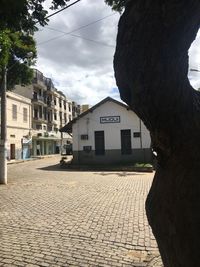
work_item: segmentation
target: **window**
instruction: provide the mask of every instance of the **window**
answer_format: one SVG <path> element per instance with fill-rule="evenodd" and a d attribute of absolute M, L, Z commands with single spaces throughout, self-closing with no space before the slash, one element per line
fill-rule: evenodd
<path fill-rule="evenodd" d="M 62 112 L 59 112 L 60 121 L 62 122 Z"/>
<path fill-rule="evenodd" d="M 86 134 L 82 134 L 81 136 L 81 140 L 88 140 L 88 135 Z"/>
<path fill-rule="evenodd" d="M 17 105 L 13 104 L 12 107 L 12 116 L 13 120 L 17 120 Z"/>
<path fill-rule="evenodd" d="M 57 120 L 57 113 L 54 113 L 54 120 Z"/>
<path fill-rule="evenodd" d="M 132 153 L 131 142 L 131 130 L 129 129 L 125 130 L 121 130 L 121 154 L 124 155 L 130 154 Z"/>
<path fill-rule="evenodd" d="M 39 106 L 39 118 L 42 118 L 42 106 Z"/>
<path fill-rule="evenodd" d="M 92 147 L 90 146 L 83 146 L 83 151 L 87 153 L 89 153 L 92 149 Z"/>
<path fill-rule="evenodd" d="M 64 117 L 64 122 L 67 123 L 67 114 L 65 112 Z"/>
<path fill-rule="evenodd" d="M 33 99 L 36 100 L 38 99 L 37 92 L 34 91 L 33 94 Z"/>
<path fill-rule="evenodd" d="M 27 108 L 23 108 L 23 121 L 26 122 L 28 121 L 28 112 Z"/>
<path fill-rule="evenodd" d="M 47 131 L 52 131 L 52 126 L 48 126 Z"/>
<path fill-rule="evenodd" d="M 38 130 L 42 130 L 42 125 L 38 124 L 36 124 L 36 129 Z"/>
<path fill-rule="evenodd" d="M 44 114 L 44 119 L 47 120 L 47 108 L 45 106 L 43 110 Z"/>
<path fill-rule="evenodd" d="M 66 110 L 66 101 L 64 101 L 64 110 Z"/>
<path fill-rule="evenodd" d="M 139 132 L 134 132 L 133 134 L 134 138 L 138 138 L 141 137 L 141 133 Z"/>
<path fill-rule="evenodd" d="M 105 144 L 104 135 L 104 131 L 96 131 L 94 132 L 95 136 L 95 154 L 98 155 L 104 155 L 105 153 Z"/>

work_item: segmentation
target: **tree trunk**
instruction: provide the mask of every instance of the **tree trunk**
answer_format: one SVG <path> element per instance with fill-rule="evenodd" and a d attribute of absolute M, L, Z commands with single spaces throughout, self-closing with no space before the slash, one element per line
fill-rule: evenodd
<path fill-rule="evenodd" d="M 163 262 L 165 267 L 195 267 L 200 266 L 200 155 L 200 93 L 192 88 L 187 78 L 188 68 L 188 49 L 195 38 L 200 24 L 200 0 L 195 0 L 130 0 L 127 5 L 125 11 L 120 20 L 117 41 L 117 45 L 114 60 L 115 75 L 122 99 L 133 109 L 144 122 L 151 134 L 153 149 L 157 154 L 158 167 L 154 179 L 146 204 L 147 217 L 157 241 Z"/>

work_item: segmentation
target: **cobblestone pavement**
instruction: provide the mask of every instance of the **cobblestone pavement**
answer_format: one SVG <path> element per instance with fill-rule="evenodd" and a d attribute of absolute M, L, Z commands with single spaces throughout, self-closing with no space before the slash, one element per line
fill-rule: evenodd
<path fill-rule="evenodd" d="M 155 241 L 145 215 L 144 203 L 154 175 L 150 174 L 127 172 L 71 172 L 52 166 L 59 162 L 60 158 L 56 157 L 16 164 L 9 165 L 8 186 L 0 185 L 0 266 L 26 266 L 31 267 L 40 266 L 108 266 L 125 267 L 129 266 L 146 267 L 161 267 L 162 265 Z"/>

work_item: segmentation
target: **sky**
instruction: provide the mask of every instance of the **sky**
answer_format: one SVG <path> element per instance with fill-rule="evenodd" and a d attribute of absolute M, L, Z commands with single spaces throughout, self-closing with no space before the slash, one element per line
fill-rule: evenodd
<path fill-rule="evenodd" d="M 36 67 L 47 77 L 52 78 L 54 84 L 57 89 L 63 91 L 69 99 L 74 100 L 80 104 L 88 104 L 91 106 L 108 96 L 120 100 L 114 77 L 113 66 L 113 58 L 116 41 L 117 27 L 119 18 L 119 14 L 113 11 L 105 4 L 103 0 L 82 0 L 73 6 L 52 17 L 48 25 L 37 32 L 35 36 L 37 43 L 38 58 Z M 76 30 L 81 27 L 83 29 Z M 72 34 L 64 34 L 70 32 Z"/>
<path fill-rule="evenodd" d="M 37 45 L 38 56 L 36 68 L 42 72 L 47 77 L 52 79 L 55 87 L 65 93 L 68 99 L 75 101 L 79 104 L 88 104 L 91 106 L 97 103 L 107 96 L 120 100 L 119 93 L 114 79 L 113 62 L 113 57 L 115 49 L 117 31 L 117 27 L 119 19 L 119 14 L 112 11 L 110 7 L 105 4 L 103 0 L 81 0 L 80 2 L 56 15 L 50 18 L 48 25 L 42 28 L 35 34 Z M 190 64 L 189 69 L 200 69 L 200 33 L 199 33 L 189 52 L 189 60 Z M 198 89 L 200 86 L 200 72 L 194 71 L 189 71 L 189 77 L 192 85 Z M 50 0 L 46 0 L 44 5 L 49 6 Z"/>

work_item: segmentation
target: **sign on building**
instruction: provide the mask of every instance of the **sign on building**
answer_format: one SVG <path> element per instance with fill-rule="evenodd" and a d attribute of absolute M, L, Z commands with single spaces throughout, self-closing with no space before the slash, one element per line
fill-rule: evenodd
<path fill-rule="evenodd" d="M 103 117 L 100 117 L 100 123 L 103 123 L 101 124 L 106 123 L 120 123 L 120 116 L 107 116 Z"/>

